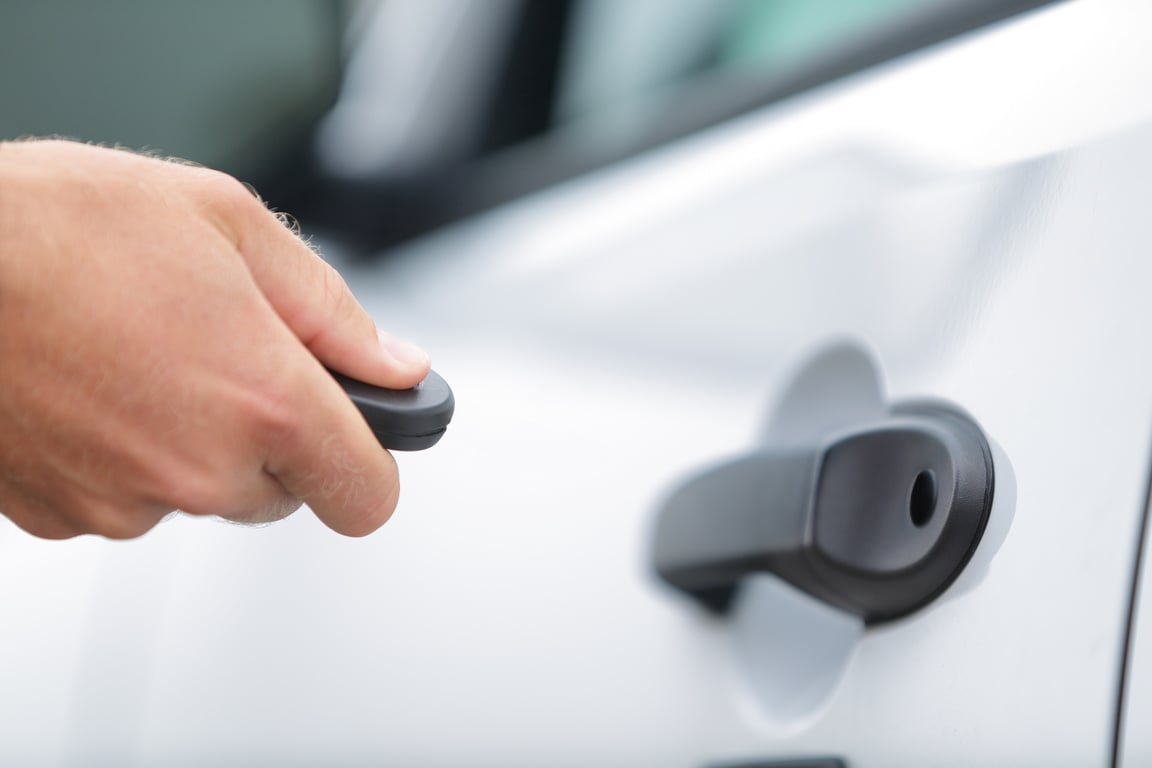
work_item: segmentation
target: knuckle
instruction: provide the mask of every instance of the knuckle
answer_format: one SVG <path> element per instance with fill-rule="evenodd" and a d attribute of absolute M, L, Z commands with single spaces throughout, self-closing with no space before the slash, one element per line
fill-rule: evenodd
<path fill-rule="evenodd" d="M 158 523 L 160 519 L 147 514 L 135 513 L 107 514 L 99 525 L 92 531 L 109 539 L 125 540 L 137 538 L 148 532 Z"/>
<path fill-rule="evenodd" d="M 74 507 L 71 515 L 76 522 L 80 531 L 120 540 L 136 538 L 148 532 L 158 522 L 158 518 L 146 511 L 136 507 L 93 502 L 89 502 Z"/>
<path fill-rule="evenodd" d="M 333 333 L 336 328 L 364 337 L 376 338 L 376 325 L 356 300 L 343 275 L 335 267 L 316 257 L 317 270 L 316 277 L 321 310 L 315 317 L 315 323 L 310 325 L 303 331 L 302 338 L 306 343 L 316 343 L 322 341 Z"/>
<path fill-rule="evenodd" d="M 206 190 L 222 202 L 237 203 L 246 203 L 260 200 L 253 190 L 238 179 L 228 173 L 208 168 L 198 168 L 194 171 L 199 175 Z"/>
<path fill-rule="evenodd" d="M 351 292 L 344 277 L 333 266 L 322 260 L 318 260 L 320 264 L 319 275 L 321 290 L 325 305 L 336 315 L 342 315 L 350 309 L 348 303 L 351 297 Z"/>
<path fill-rule="evenodd" d="M 226 173 L 206 168 L 192 169 L 198 181 L 197 187 L 199 196 L 207 208 L 224 221 L 239 222 L 248 222 L 252 217 L 267 215 L 267 210 L 259 197 L 253 189 L 236 178 Z"/>
<path fill-rule="evenodd" d="M 147 485 L 149 498 L 154 500 L 156 508 L 179 511 L 196 516 L 206 516 L 228 512 L 228 499 L 221 489 L 221 485 L 211 466 L 193 467 L 184 463 L 173 462 L 161 469 L 153 468 Z"/>
<path fill-rule="evenodd" d="M 187 514 L 195 516 L 225 516 L 233 511 L 233 505 L 227 495 L 223 493 L 210 483 L 189 483 L 180 488 L 173 494 L 172 498 L 175 508 Z"/>
<path fill-rule="evenodd" d="M 61 540 L 75 537 L 87 532 L 79 527 L 66 517 L 57 513 L 50 513 L 41 505 L 18 500 L 5 500 L 0 506 L 0 512 L 26 533 L 39 538 L 53 540 Z"/>

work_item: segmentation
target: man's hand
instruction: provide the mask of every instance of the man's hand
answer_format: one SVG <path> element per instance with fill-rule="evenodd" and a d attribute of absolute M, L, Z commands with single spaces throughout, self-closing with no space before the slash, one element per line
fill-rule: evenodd
<path fill-rule="evenodd" d="M 351 536 L 370 534 L 390 517 L 398 497 L 397 467 L 324 366 L 380 386 L 407 389 L 428 373 L 428 356 L 404 342 L 381 336 L 340 277 L 235 179 L 213 171 L 70 142 L 37 141 L 0 144 L 0 511 L 35 536 L 62 538 L 89 532 L 120 539 L 141 535 L 172 510 L 252 522 L 279 519 L 305 503 L 332 529 Z"/>

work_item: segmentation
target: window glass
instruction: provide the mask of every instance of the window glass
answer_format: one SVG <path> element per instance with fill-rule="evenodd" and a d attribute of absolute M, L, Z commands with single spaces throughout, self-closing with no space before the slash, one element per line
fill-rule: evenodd
<path fill-rule="evenodd" d="M 781 72 L 800 68 L 857 39 L 870 36 L 910 15 L 922 13 L 928 8 L 945 4 L 938 0 L 805 0 L 742 0 L 730 4 L 728 18 L 719 46 L 718 65 L 727 68 L 749 68 L 762 71 Z"/>
<path fill-rule="evenodd" d="M 584 0 L 574 6 L 556 114 L 558 128 L 570 122 L 613 125 L 616 131 L 642 128 L 646 113 L 651 120 L 682 94 L 706 79 L 711 88 L 722 88 L 725 75 L 781 78 L 805 69 L 855 43 L 880 34 L 912 16 L 953 4 L 949 0 L 706 0 Z"/>

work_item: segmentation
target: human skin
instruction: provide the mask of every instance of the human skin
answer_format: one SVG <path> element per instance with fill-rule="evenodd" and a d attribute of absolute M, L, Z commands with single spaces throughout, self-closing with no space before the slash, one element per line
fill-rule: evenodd
<path fill-rule="evenodd" d="M 428 373 L 428 356 L 410 344 L 381 334 L 336 273 L 237 180 L 212 170 L 69 141 L 0 142 L 0 512 L 37 537 L 65 538 L 88 532 L 119 539 L 140 536 L 173 510 L 251 523 L 280 519 L 305 502 L 328 527 L 349 536 L 365 536 L 386 522 L 397 504 L 397 467 L 325 367 L 380 386 L 407 389 Z"/>

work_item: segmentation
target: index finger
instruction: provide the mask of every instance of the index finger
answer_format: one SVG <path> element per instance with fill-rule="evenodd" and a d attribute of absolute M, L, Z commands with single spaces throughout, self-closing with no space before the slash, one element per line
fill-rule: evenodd
<path fill-rule="evenodd" d="M 316 357 L 327 366 L 371 384 L 394 389 L 405 389 L 415 386 L 427 375 L 430 365 L 429 356 L 416 346 L 386 334 L 378 334 L 375 323 L 355 298 L 341 275 L 243 186 L 230 177 L 225 177 L 215 203 L 218 213 L 229 221 L 228 229 L 257 286 L 280 318 Z"/>

